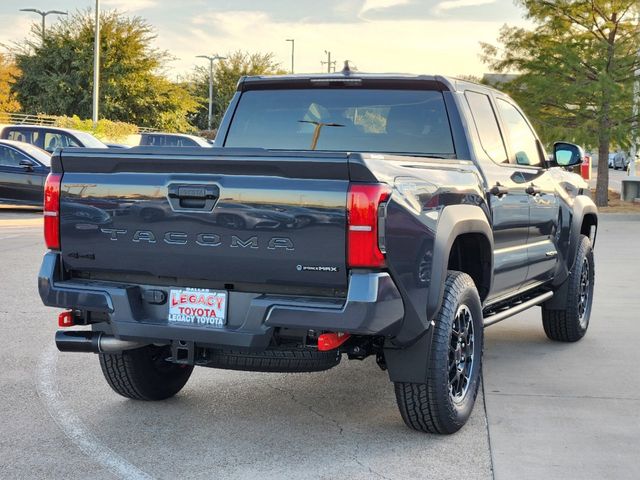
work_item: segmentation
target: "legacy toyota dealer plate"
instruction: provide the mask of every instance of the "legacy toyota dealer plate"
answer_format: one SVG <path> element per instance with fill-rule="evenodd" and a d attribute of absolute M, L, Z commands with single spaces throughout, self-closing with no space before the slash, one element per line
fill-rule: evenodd
<path fill-rule="evenodd" d="M 179 289 L 170 291 L 170 305 L 168 319 L 169 322 L 178 324 L 202 326 L 224 326 L 226 322 L 227 292 L 223 291 L 214 291 L 203 289 Z"/>

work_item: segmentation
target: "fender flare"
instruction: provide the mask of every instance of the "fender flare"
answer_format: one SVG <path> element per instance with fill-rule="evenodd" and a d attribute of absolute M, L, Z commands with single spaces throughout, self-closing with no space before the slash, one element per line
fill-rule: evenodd
<path fill-rule="evenodd" d="M 586 215 L 594 215 L 596 229 L 592 241 L 595 246 L 598 223 L 598 211 L 596 206 L 590 198 L 584 195 L 578 195 L 574 201 L 572 209 L 572 216 L 569 237 L 569 243 L 567 251 L 566 262 L 556 273 L 556 277 L 559 281 L 554 284 L 554 296 L 544 304 L 547 309 L 561 309 L 565 308 L 565 300 L 567 296 L 568 284 L 567 280 L 570 273 L 574 267 L 574 260 L 580 237 L 583 222 Z"/>
<path fill-rule="evenodd" d="M 490 246 L 490 282 L 493 278 L 493 249 L 494 244 L 492 228 L 485 213 L 480 207 L 471 205 L 452 205 L 445 207 L 442 211 L 437 226 L 434 244 L 433 264 L 427 304 L 427 318 L 431 322 L 441 305 L 444 292 L 444 287 L 447 275 L 449 258 L 453 244 L 458 236 L 469 233 L 478 233 L 486 237 Z"/>
<path fill-rule="evenodd" d="M 568 267 L 570 271 L 573 267 L 573 262 L 575 255 L 583 221 L 586 215 L 594 215 L 595 219 L 596 232 L 597 234 L 598 220 L 598 210 L 592 199 L 585 195 L 579 195 L 575 198 L 572 210 L 573 212 L 570 230 L 569 245 L 567 257 L 570 263 Z M 595 246 L 595 233 L 592 241 Z"/>
<path fill-rule="evenodd" d="M 450 253 L 455 240 L 461 235 L 469 233 L 481 234 L 487 238 L 490 246 L 491 274 L 489 278 L 491 282 L 493 278 L 493 233 L 488 219 L 483 209 L 473 205 L 452 205 L 446 207 L 442 210 L 437 224 L 434 241 L 432 272 L 427 295 L 427 325 L 424 326 L 425 330 L 417 339 L 402 347 L 386 342 L 384 350 L 386 363 L 391 381 L 398 382 L 427 383 L 428 369 L 432 338 L 434 329 L 429 326 L 441 306 L 447 274 Z"/>

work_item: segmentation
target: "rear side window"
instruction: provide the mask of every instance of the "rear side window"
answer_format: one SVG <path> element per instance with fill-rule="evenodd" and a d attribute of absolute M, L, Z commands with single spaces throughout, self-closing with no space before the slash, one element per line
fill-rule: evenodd
<path fill-rule="evenodd" d="M 24 132 L 14 130 L 10 131 L 7 137 L 9 140 L 16 141 L 27 142 L 27 134 L 26 136 Z"/>
<path fill-rule="evenodd" d="M 541 158 L 536 139 L 534 134 L 524 117 L 516 107 L 510 103 L 499 98 L 497 101 L 498 110 L 505 126 L 516 164 L 520 165 L 539 166 L 541 163 Z"/>
<path fill-rule="evenodd" d="M 468 91 L 465 93 L 483 149 L 492 160 L 497 163 L 509 163 L 508 156 L 493 107 L 488 96 L 476 92 Z"/>
<path fill-rule="evenodd" d="M 40 137 L 40 132 L 31 130 L 11 130 L 6 137 L 10 140 L 17 141 L 38 145 L 38 141 Z"/>
<path fill-rule="evenodd" d="M 282 150 L 306 150 L 347 151 L 429 155 L 447 158 L 455 158 L 455 152 L 443 95 L 440 91 L 385 90 L 377 89 L 314 88 L 309 89 L 275 90 L 251 90 L 243 93 L 236 109 L 225 143 L 225 147 L 243 147 Z"/>

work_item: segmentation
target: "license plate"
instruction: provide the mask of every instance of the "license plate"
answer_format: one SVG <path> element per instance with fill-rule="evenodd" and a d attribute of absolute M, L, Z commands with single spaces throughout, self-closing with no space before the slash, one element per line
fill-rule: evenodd
<path fill-rule="evenodd" d="M 176 324 L 200 326 L 212 326 L 217 327 L 224 326 L 226 322 L 227 292 L 223 291 L 214 291 L 203 289 L 172 289 L 170 293 L 170 304 L 168 318 L 168 322 Z"/>

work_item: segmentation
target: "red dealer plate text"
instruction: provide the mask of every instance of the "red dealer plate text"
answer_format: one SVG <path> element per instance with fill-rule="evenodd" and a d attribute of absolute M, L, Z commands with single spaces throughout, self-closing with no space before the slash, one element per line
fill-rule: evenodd
<path fill-rule="evenodd" d="M 227 292 L 223 291 L 214 291 L 203 289 L 179 289 L 170 291 L 168 322 L 175 324 L 198 326 L 203 326 L 220 327 L 226 325 Z"/>

